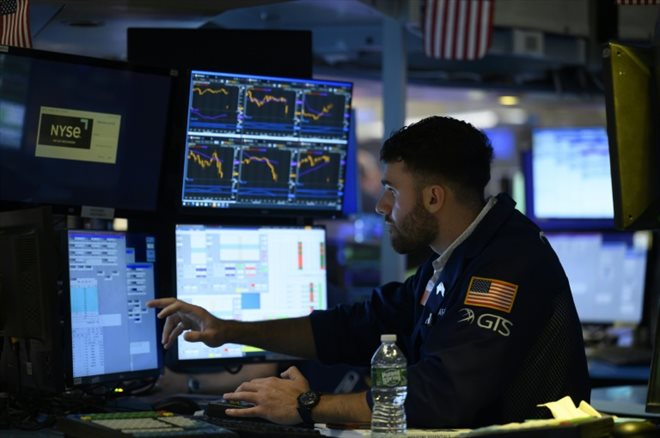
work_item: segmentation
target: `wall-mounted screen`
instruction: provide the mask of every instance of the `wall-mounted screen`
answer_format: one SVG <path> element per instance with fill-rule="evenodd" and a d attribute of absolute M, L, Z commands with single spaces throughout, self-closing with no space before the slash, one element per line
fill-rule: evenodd
<path fill-rule="evenodd" d="M 344 195 L 347 147 L 350 133 L 352 84 L 344 82 L 253 76 L 193 70 L 191 74 L 181 197 L 181 205 L 189 211 L 214 208 L 218 209 L 283 211 L 288 212 L 298 211 L 321 215 L 341 213 Z"/>
<path fill-rule="evenodd" d="M 563 127 L 561 128 L 540 128 L 533 130 L 532 141 L 531 162 L 526 167 L 527 201 L 526 199 L 527 214 L 544 228 L 607 228 L 613 226 L 613 208 L 608 139 L 605 127 Z"/>

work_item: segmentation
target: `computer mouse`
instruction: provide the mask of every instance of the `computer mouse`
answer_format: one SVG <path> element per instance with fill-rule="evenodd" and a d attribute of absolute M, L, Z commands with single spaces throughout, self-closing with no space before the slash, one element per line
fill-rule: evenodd
<path fill-rule="evenodd" d="M 166 398 L 153 404 L 152 407 L 154 410 L 161 411 L 159 410 L 168 411 L 176 414 L 185 415 L 193 415 L 197 411 L 201 409 L 198 403 L 189 397 L 181 396 L 175 396 Z"/>
<path fill-rule="evenodd" d="M 643 438 L 660 437 L 660 430 L 652 422 L 645 420 L 628 420 L 614 423 L 611 435 L 614 437 Z"/>

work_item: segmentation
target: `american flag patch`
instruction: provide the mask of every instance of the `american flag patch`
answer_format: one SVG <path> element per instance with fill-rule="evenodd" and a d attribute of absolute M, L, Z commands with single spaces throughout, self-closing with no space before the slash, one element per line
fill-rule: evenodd
<path fill-rule="evenodd" d="M 517 293 L 518 285 L 499 280 L 477 277 L 472 277 L 469 286 L 464 302 L 467 305 L 490 308 L 508 313 L 510 313 L 512 307 Z"/>

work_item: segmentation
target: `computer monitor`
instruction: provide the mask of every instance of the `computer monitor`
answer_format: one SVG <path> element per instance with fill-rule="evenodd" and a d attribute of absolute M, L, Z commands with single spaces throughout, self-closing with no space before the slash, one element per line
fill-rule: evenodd
<path fill-rule="evenodd" d="M 73 386 L 109 383 L 158 376 L 160 372 L 160 347 L 155 310 L 147 308 L 145 302 L 156 297 L 155 274 L 156 243 L 154 236 L 128 232 L 77 230 L 67 230 L 66 235 L 66 251 L 68 263 L 68 325 L 66 346 L 67 368 L 67 383 Z"/>
<path fill-rule="evenodd" d="M 38 204 L 53 205 L 57 211 L 78 213 L 82 206 L 113 208 L 117 214 L 155 210 L 157 204 L 162 155 L 168 126 L 169 101 L 173 78 L 169 70 L 139 67 L 120 62 L 40 51 L 0 46 L 0 202 L 11 205 Z"/>
<path fill-rule="evenodd" d="M 642 321 L 646 282 L 648 259 L 651 242 L 650 232 L 619 232 L 615 231 L 599 232 L 586 231 L 580 232 L 550 232 L 544 233 L 557 254 L 569 280 L 574 300 L 582 324 L 604 324 L 621 323 L 638 324 Z"/>
<path fill-rule="evenodd" d="M 59 321 L 60 304 L 58 300 L 58 282 L 64 265 L 58 257 L 56 237 L 53 228 L 53 216 L 48 206 L 0 212 L 0 313 L 4 314 L 4 324 L 0 329 L 5 348 L 0 350 L 2 358 L 0 374 L 0 386 L 6 386 L 11 393 L 20 393 L 30 389 L 41 392 L 57 392 L 63 388 L 61 361 Z M 16 348 L 9 348 L 10 339 Z"/>
<path fill-rule="evenodd" d="M 317 227 L 289 226 L 229 226 L 178 224 L 175 231 L 176 249 L 176 294 L 179 299 L 204 307 L 217 317 L 236 320 L 261 320 L 305 316 L 313 310 L 327 308 L 326 242 L 324 229 Z M 179 336 L 175 351 L 175 369 L 195 370 L 216 369 L 223 364 L 275 361 L 292 358 L 245 345 L 226 344 L 214 349 L 201 343 L 189 343 Z"/>
<path fill-rule="evenodd" d="M 555 127 L 533 129 L 531 154 L 525 166 L 526 200 L 527 215 L 534 220 L 544 229 L 611 228 L 613 223 L 612 185 L 610 175 L 610 164 L 608 152 L 608 139 L 605 127 Z"/>
<path fill-rule="evenodd" d="M 613 194 L 615 224 L 617 228 L 635 230 L 660 228 L 660 222 L 660 146 L 659 115 L 660 95 L 658 88 L 660 84 L 659 73 L 654 67 L 653 48 L 632 46 L 611 42 L 604 52 L 604 79 Z M 660 54 L 656 53 L 656 65 Z"/>
<path fill-rule="evenodd" d="M 189 99 L 180 204 L 188 213 L 235 212 L 255 214 L 259 211 L 276 214 L 341 215 L 344 193 L 346 158 L 351 120 L 352 84 L 345 82 L 246 75 L 193 70 L 190 75 Z"/>

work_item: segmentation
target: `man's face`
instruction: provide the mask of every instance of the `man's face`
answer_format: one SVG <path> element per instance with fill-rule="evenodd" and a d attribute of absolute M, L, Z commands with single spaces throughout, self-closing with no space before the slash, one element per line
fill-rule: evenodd
<path fill-rule="evenodd" d="M 438 233 L 436 220 L 433 215 L 424 208 L 421 189 L 415 185 L 415 181 L 412 174 L 405 169 L 405 165 L 401 162 L 393 162 L 385 165 L 383 182 L 384 190 L 376 206 L 376 211 L 383 216 L 388 227 L 393 248 L 398 252 L 403 254 L 414 252 L 430 245 L 436 238 Z"/>

